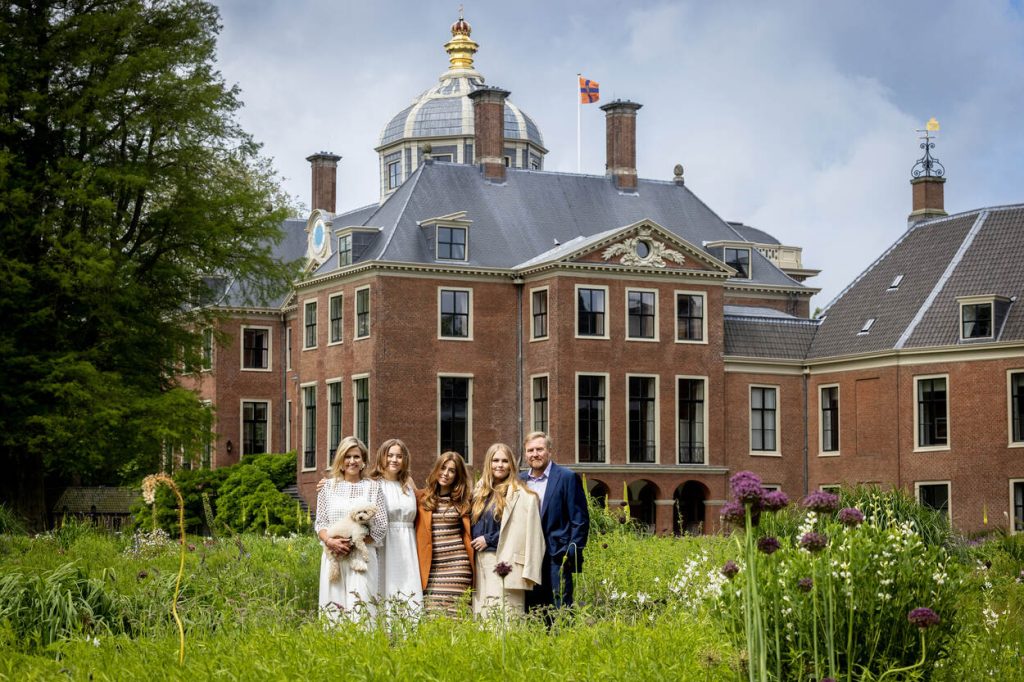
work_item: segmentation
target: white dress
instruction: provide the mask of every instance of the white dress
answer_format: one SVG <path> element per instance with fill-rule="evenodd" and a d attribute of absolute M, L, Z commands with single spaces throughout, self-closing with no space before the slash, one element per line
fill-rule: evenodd
<path fill-rule="evenodd" d="M 370 535 L 374 542 L 368 546 L 369 554 L 368 567 L 365 572 L 358 572 L 351 569 L 347 561 L 342 561 L 340 578 L 334 582 L 329 581 L 330 567 L 326 551 L 322 551 L 319 584 L 319 607 L 333 622 L 343 615 L 353 620 L 374 616 L 376 612 L 376 602 L 379 596 L 378 549 L 387 535 L 388 523 L 388 514 L 385 500 L 378 481 L 366 479 L 354 484 L 341 479 L 331 479 L 318 492 L 315 529 L 317 533 L 355 509 L 370 505 L 377 507 L 370 525 Z"/>
<path fill-rule="evenodd" d="M 380 598 L 388 601 L 388 606 L 402 614 L 416 616 L 422 609 L 423 599 L 414 524 L 417 512 L 416 498 L 412 487 L 403 492 L 398 481 L 380 480 L 388 511 L 388 528 L 387 537 L 379 554 L 380 572 Z"/>

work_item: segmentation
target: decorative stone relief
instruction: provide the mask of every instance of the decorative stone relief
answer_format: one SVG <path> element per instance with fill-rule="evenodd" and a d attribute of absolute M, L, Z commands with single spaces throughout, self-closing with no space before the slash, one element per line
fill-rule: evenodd
<path fill-rule="evenodd" d="M 650 230 L 642 229 L 634 236 L 607 248 L 602 254 L 602 258 L 607 261 L 618 257 L 621 264 L 631 266 L 641 265 L 665 268 L 667 259 L 681 266 L 686 262 L 683 255 L 675 250 L 667 248 L 664 243 L 651 238 Z"/>

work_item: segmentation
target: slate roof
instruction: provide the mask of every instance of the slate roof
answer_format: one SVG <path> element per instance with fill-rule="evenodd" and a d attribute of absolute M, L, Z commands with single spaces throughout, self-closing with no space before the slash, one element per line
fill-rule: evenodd
<path fill-rule="evenodd" d="M 817 320 L 778 317 L 774 316 L 754 317 L 743 315 L 731 315 L 727 313 L 724 318 L 725 355 L 736 357 L 801 360 L 805 357 L 819 325 Z"/>
<path fill-rule="evenodd" d="M 101 487 L 70 487 L 65 490 L 55 503 L 52 511 L 59 514 L 65 511 L 66 506 L 68 513 L 91 513 L 94 504 L 98 514 L 128 514 L 132 504 L 140 498 L 141 494 L 138 488 L 118 487 Z"/>
<path fill-rule="evenodd" d="M 226 307 L 262 307 L 275 309 L 282 307 L 290 296 L 290 291 L 283 294 L 270 301 L 261 301 L 255 294 L 251 292 L 245 281 L 232 278 L 225 283 L 223 292 L 215 305 Z M 305 231 L 306 221 L 298 219 L 286 219 L 282 225 L 283 238 L 274 248 L 276 257 L 285 262 L 292 262 L 304 257 L 306 253 L 307 243 L 307 237 Z"/>
<path fill-rule="evenodd" d="M 741 235 L 744 240 L 760 244 L 781 245 L 781 242 L 773 236 L 762 230 L 739 222 L 731 221 L 728 223 Z"/>

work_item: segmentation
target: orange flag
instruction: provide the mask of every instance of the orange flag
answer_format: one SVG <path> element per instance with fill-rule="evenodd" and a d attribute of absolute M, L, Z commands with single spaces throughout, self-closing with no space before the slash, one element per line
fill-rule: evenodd
<path fill-rule="evenodd" d="M 580 102 L 584 104 L 596 103 L 599 99 L 599 83 L 579 76 Z"/>

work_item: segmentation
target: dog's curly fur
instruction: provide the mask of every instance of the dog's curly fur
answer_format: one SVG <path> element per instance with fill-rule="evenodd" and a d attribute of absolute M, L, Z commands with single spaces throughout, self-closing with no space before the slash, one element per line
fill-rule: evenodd
<path fill-rule="evenodd" d="M 330 564 L 329 580 L 334 583 L 340 578 L 342 561 L 348 561 L 353 571 L 364 572 L 368 569 L 369 554 L 365 539 L 369 532 L 369 524 L 376 512 L 376 508 L 371 505 L 352 510 L 348 515 L 327 526 L 327 535 L 332 538 L 344 538 L 351 539 L 353 543 L 353 550 L 346 556 L 339 556 L 325 550 Z"/>

